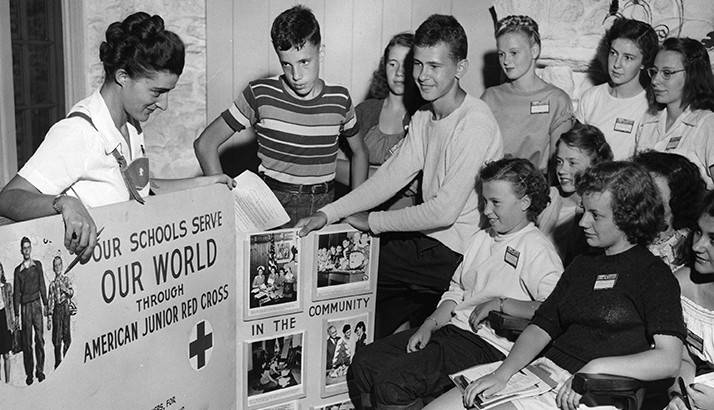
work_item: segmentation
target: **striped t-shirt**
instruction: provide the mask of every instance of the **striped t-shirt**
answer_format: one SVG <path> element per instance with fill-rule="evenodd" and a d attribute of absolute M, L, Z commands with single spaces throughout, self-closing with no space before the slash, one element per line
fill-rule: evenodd
<path fill-rule="evenodd" d="M 252 126 L 256 133 L 258 144 L 258 156 L 261 160 L 260 171 L 273 178 L 284 182 L 298 184 L 312 184 L 334 180 L 338 147 L 338 138 L 340 134 L 350 137 L 356 135 L 358 128 L 354 108 L 348 90 L 341 86 L 324 84 L 322 91 L 318 96 L 310 100 L 302 100 L 294 97 L 286 91 L 285 84 L 280 77 L 253 80 L 221 116 L 235 132 Z"/>

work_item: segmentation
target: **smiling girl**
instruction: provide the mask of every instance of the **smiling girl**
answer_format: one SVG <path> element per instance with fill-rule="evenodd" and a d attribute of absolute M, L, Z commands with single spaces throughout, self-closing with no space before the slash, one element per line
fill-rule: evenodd
<path fill-rule="evenodd" d="M 529 16 L 508 16 L 497 22 L 496 39 L 500 64 L 506 77 L 506 82 L 500 85 L 488 88 L 481 97 L 491 109 L 499 125 L 504 140 L 504 154 L 510 154 L 515 157 L 528 159 L 541 170 L 546 170 L 549 159 L 554 152 L 556 142 L 562 133 L 570 129 L 573 124 L 572 104 L 568 95 L 561 89 L 541 79 L 535 72 L 536 62 L 541 50 L 541 43 L 537 23 Z"/>
<path fill-rule="evenodd" d="M 494 372 L 471 383 L 464 392 L 463 403 L 470 408 L 478 394 L 491 395 L 502 390 L 508 383 L 512 376 L 537 357 L 543 349 L 543 364 L 551 369 L 553 378 L 561 382 L 555 390 L 532 398 L 521 399 L 511 403 L 518 409 L 577 409 L 580 405 L 580 395 L 571 388 L 572 375 L 578 372 L 617 375 L 646 380 L 655 380 L 675 376 L 678 371 L 685 332 L 679 300 L 679 287 L 669 268 L 645 247 L 658 233 L 663 215 L 662 202 L 652 178 L 642 167 L 629 162 L 604 162 L 588 169 L 577 184 L 577 189 L 582 198 L 584 214 L 580 222 L 589 246 L 598 250 L 577 257 L 566 269 L 553 292 L 539 308 L 530 324 L 521 335 L 505 360 Z"/>
<path fill-rule="evenodd" d="M 635 146 L 635 136 L 640 120 L 647 110 L 648 104 L 645 90 L 651 81 L 645 69 L 651 66 L 658 47 L 658 38 L 652 27 L 644 22 L 623 18 L 615 20 L 605 37 L 606 47 L 608 51 L 607 64 L 608 82 L 592 87 L 583 93 L 576 111 L 576 116 L 579 121 L 596 126 L 602 131 L 613 152 L 614 160 L 623 160 L 633 155 Z"/>
<path fill-rule="evenodd" d="M 552 240 L 566 267 L 573 258 L 587 248 L 581 230 L 578 226 L 578 222 L 582 214 L 580 197 L 576 191 L 576 182 L 586 169 L 599 163 L 612 160 L 613 154 L 601 131 L 594 126 L 577 123 L 572 129 L 562 135 L 557 143 L 555 159 L 558 187 L 550 187 L 550 203 L 538 218 L 538 225 L 542 232 Z"/>
<path fill-rule="evenodd" d="M 697 225 L 691 236 L 691 253 L 689 263 L 675 273 L 681 288 L 681 300 L 684 317 L 687 327 L 687 343 L 682 355 L 680 375 L 688 386 L 687 392 L 692 403 L 696 408 L 705 409 L 714 408 L 714 384 L 711 375 L 703 376 L 714 371 L 714 192 L 710 192 L 706 196 L 700 209 Z M 686 409 L 677 386 L 674 386 L 675 395 L 667 410 Z M 704 383 L 705 378 L 710 381 Z"/>
<path fill-rule="evenodd" d="M 86 209 L 134 199 L 141 203 L 151 190 L 156 193 L 164 193 L 212 183 L 224 183 L 231 187 L 235 184 L 227 175 L 169 180 L 151 178 L 141 125 L 155 110 L 168 110 L 168 93 L 175 88 L 184 66 L 185 47 L 178 35 L 164 28 L 164 21 L 160 16 L 137 12 L 120 22 L 111 23 L 106 32 L 106 39 L 99 48 L 105 74 L 104 82 L 93 94 L 73 106 L 68 117 L 55 124 L 48 132 L 38 149 L 19 172 L 0 192 L 0 214 L 16 221 L 61 213 L 65 224 L 65 245 L 71 253 L 80 253 L 85 261 L 91 256 L 96 241 L 96 225 Z"/>
<path fill-rule="evenodd" d="M 411 329 L 380 340 L 361 349 L 354 358 L 351 367 L 351 394 L 355 404 L 365 406 L 369 402 L 378 408 L 385 406 L 403 406 L 398 408 L 420 408 L 422 397 L 440 394 L 452 386 L 448 375 L 470 366 L 500 360 L 513 344 L 498 335 L 488 326 L 482 323 L 490 311 L 500 311 L 517 317 L 530 318 L 541 303 L 550 294 L 562 271 L 562 265 L 552 245 L 533 223 L 538 214 L 546 206 L 548 188 L 544 177 L 531 163 L 523 159 L 503 159 L 488 164 L 481 171 L 480 189 L 485 200 L 483 215 L 489 220 L 490 228 L 477 233 L 465 253 L 463 261 L 454 273 L 449 288 L 442 296 L 437 308 L 418 329 Z"/>

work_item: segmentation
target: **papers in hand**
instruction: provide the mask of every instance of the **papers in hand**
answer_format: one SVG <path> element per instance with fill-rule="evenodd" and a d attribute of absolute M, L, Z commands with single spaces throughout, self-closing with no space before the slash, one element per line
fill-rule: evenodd
<path fill-rule="evenodd" d="M 547 366 L 542 364 L 541 359 L 537 359 L 519 372 L 513 375 L 504 389 L 496 394 L 486 398 L 481 395 L 477 397 L 476 402 L 473 409 L 483 410 L 491 408 L 503 403 L 509 402 L 515 399 L 539 395 L 555 388 L 559 384 L 552 376 L 551 371 Z M 462 393 L 471 382 L 489 374 L 496 370 L 502 362 L 501 361 L 483 365 L 479 365 L 469 368 L 449 376 Z"/>
<path fill-rule="evenodd" d="M 233 195 L 236 224 L 236 229 L 241 232 L 250 233 L 268 230 L 282 225 L 288 222 L 290 218 L 275 195 L 260 177 L 251 171 L 245 171 L 235 178 L 237 185 L 232 191 Z"/>

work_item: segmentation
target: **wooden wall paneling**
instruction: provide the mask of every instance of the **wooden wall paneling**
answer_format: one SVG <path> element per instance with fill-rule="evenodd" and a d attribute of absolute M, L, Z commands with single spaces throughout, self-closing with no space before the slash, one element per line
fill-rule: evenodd
<path fill-rule="evenodd" d="M 361 0 L 354 4 L 352 24 L 353 30 L 352 53 L 352 78 L 350 91 L 354 102 L 361 102 L 367 94 L 373 71 L 377 68 L 383 48 L 382 39 L 383 28 L 378 24 L 382 19 L 382 0 Z"/>
<path fill-rule="evenodd" d="M 412 25 L 415 30 L 426 18 L 433 14 L 452 14 L 452 0 L 441 0 L 437 1 L 431 0 L 411 0 L 412 14 Z"/>
<path fill-rule="evenodd" d="M 412 21 L 411 4 L 412 0 L 384 0 L 382 10 L 382 30 L 381 44 L 383 48 L 391 38 L 395 34 L 406 31 L 414 31 L 416 27 Z"/>
<path fill-rule="evenodd" d="M 270 68 L 270 61 L 275 60 L 275 55 L 272 49 L 270 38 L 270 29 L 272 21 L 266 2 L 250 0 L 240 0 L 236 6 L 235 33 L 235 71 L 236 79 L 233 92 L 235 98 L 250 81 L 271 75 Z"/>
<path fill-rule="evenodd" d="M 483 81 L 485 71 L 493 71 L 493 58 L 495 51 L 495 41 L 493 37 L 494 28 L 489 10 L 492 4 L 491 0 L 452 0 L 452 6 L 453 14 L 463 26 L 467 34 L 469 45 L 468 57 L 469 61 L 469 69 L 461 83 L 466 90 L 473 95 L 480 96 L 484 90 Z M 489 65 L 485 65 L 485 58 L 490 58 Z"/>
<path fill-rule="evenodd" d="M 326 2 L 325 13 L 326 19 L 322 27 L 323 33 L 323 42 L 325 49 L 321 74 L 322 78 L 329 82 L 345 86 L 351 91 L 352 89 L 352 72 L 353 68 L 352 57 L 353 32 L 352 29 L 352 17 L 354 2 L 353 0 L 331 0 Z"/>
<path fill-rule="evenodd" d="M 237 43 L 233 41 L 235 21 L 234 12 L 234 6 L 232 0 L 220 0 L 209 2 L 206 6 L 206 40 L 207 44 L 206 51 L 206 119 L 207 123 L 217 116 L 232 100 L 234 95 L 235 79 L 235 74 L 238 70 L 234 67 L 234 56 L 238 54 Z"/>

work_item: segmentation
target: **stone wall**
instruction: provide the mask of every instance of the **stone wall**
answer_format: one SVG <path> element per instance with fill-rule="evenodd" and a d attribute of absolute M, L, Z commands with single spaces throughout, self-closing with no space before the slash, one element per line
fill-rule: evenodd
<path fill-rule="evenodd" d="M 99 46 L 104 39 L 105 30 L 112 22 L 120 20 L 137 11 L 141 11 L 162 16 L 168 29 L 177 33 L 186 45 L 186 64 L 176 88 L 169 93 L 169 109 L 164 112 L 157 110 L 144 125 L 146 143 L 151 159 L 151 172 L 153 177 L 170 178 L 193 176 L 201 172 L 193 151 L 192 142 L 206 125 L 206 24 L 205 0 L 102 0 L 84 0 L 85 40 L 87 68 L 87 81 L 86 88 L 89 94 L 103 82 L 104 76 L 102 65 L 99 59 Z"/>
<path fill-rule="evenodd" d="M 559 86 L 571 95 L 576 103 L 582 92 L 594 84 L 604 82 L 605 78 L 596 51 L 606 29 L 611 25 L 614 18 L 610 9 L 617 14 L 647 22 L 654 27 L 661 39 L 673 36 L 686 36 L 701 40 L 714 30 L 714 10 L 711 0 L 624 0 L 620 1 L 604 0 L 497 0 L 493 2 L 496 15 L 500 18 L 513 14 L 523 14 L 531 16 L 538 22 L 542 41 L 542 50 L 539 62 L 542 68 L 539 72 L 543 78 Z M 714 49 L 710 47 L 710 57 L 714 57 Z"/>

